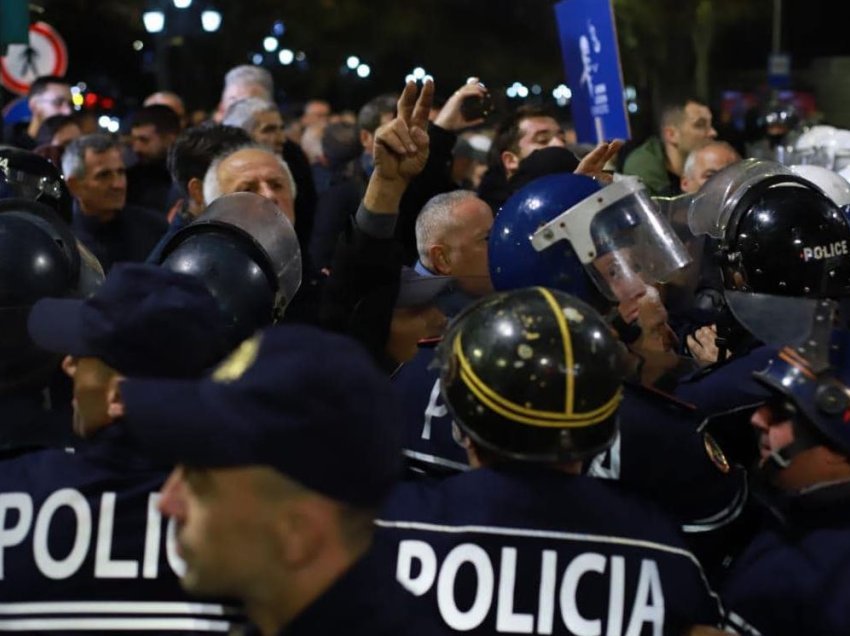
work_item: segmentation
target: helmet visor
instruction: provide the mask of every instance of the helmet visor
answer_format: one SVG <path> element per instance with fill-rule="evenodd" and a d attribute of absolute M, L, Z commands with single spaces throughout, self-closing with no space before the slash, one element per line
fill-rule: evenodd
<path fill-rule="evenodd" d="M 569 240 L 597 287 L 612 301 L 624 302 L 642 294 L 646 284 L 665 282 L 691 262 L 688 252 L 667 221 L 661 214 L 641 182 L 635 178 L 625 178 L 610 185 L 569 209 L 539 229 L 532 237 L 532 243 L 539 252 L 561 238 Z"/>
<path fill-rule="evenodd" d="M 58 201 L 62 198 L 62 185 L 58 180 L 40 175 L 34 175 L 14 168 L 5 163 L 0 161 L 0 199 L 17 198 L 39 201 L 46 197 Z"/>
<path fill-rule="evenodd" d="M 688 215 L 688 223 L 694 236 L 708 235 L 721 240 L 732 214 L 741 198 L 751 185 L 771 176 L 792 174 L 790 169 L 776 162 L 756 159 L 747 159 L 726 167 L 711 177 L 693 197 Z"/>
<path fill-rule="evenodd" d="M 270 201 L 254 193 L 240 192 L 222 196 L 211 204 L 197 220 L 195 224 L 222 224 L 235 227 L 246 233 L 265 254 L 274 273 L 279 287 L 278 292 L 283 295 L 287 303 L 292 299 L 300 286 L 302 273 L 300 248 L 295 230 L 288 218 Z"/>

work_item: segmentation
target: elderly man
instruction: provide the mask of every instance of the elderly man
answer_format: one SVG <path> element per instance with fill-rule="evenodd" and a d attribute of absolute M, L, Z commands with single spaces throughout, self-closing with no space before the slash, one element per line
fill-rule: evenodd
<path fill-rule="evenodd" d="M 224 125 L 240 128 L 246 131 L 256 143 L 264 145 L 278 154 L 283 152 L 286 139 L 284 131 L 283 120 L 276 105 L 270 101 L 257 97 L 251 97 L 236 101 L 228 109 L 222 121 Z"/>
<path fill-rule="evenodd" d="M 222 122 L 227 115 L 227 123 L 245 129 L 257 142 L 268 146 L 283 156 L 288 165 L 300 195 L 294 207 L 298 223 L 296 227 L 303 253 L 306 255 L 313 224 L 317 198 L 315 186 L 309 161 L 299 145 L 280 135 L 283 123 L 273 101 L 273 80 L 267 70 L 253 66 L 240 66 L 230 70 L 225 79 L 225 88 L 220 106 L 221 112 L 215 119 Z M 237 101 L 243 103 L 236 107 Z"/>
<path fill-rule="evenodd" d="M 144 208 L 126 205 L 127 185 L 126 172 L 120 141 L 109 136 L 97 133 L 79 138 L 70 143 L 62 157 L 62 169 L 69 188 L 76 200 L 72 220 L 72 228 L 75 234 L 99 259 L 106 271 L 118 261 L 143 261 L 168 227 L 164 217 Z"/>
<path fill-rule="evenodd" d="M 712 140 L 699 145 L 689 153 L 685 162 L 680 182 L 682 192 L 691 194 L 697 192 L 709 178 L 724 168 L 741 160 L 741 156 L 728 142 Z"/>
<path fill-rule="evenodd" d="M 422 275 L 444 275 L 454 277 L 460 290 L 470 299 L 477 298 L 493 291 L 487 258 L 489 233 L 493 223 L 493 213 L 489 206 L 469 190 L 458 190 L 434 196 L 423 208 L 416 220 L 416 234 L 419 259 L 415 270 Z"/>
<path fill-rule="evenodd" d="M 288 218 L 294 225 L 296 217 L 294 204 L 297 192 L 296 186 L 288 167 L 282 158 L 260 145 L 248 145 L 229 152 L 213 161 L 206 173 L 203 186 L 204 199 L 207 206 L 222 195 L 237 192 L 253 192 L 271 200 Z"/>
<path fill-rule="evenodd" d="M 627 156 L 624 164 L 623 173 L 640 177 L 653 195 L 672 196 L 680 193 L 680 180 L 688 154 L 702 142 L 715 138 L 718 134 L 712 125 L 712 116 L 708 107 L 694 98 L 687 97 L 669 102 L 662 110 L 660 121 L 660 135 L 652 137 Z"/>
<path fill-rule="evenodd" d="M 70 88 L 69 84 L 64 78 L 53 76 L 40 76 L 32 83 L 28 95 L 28 104 L 31 114 L 31 119 L 12 126 L 7 130 L 5 135 L 8 143 L 30 151 L 36 147 L 36 138 L 41 124 L 48 118 L 55 115 L 70 115 L 73 111 Z"/>
<path fill-rule="evenodd" d="M 249 65 L 240 65 L 229 70 L 224 79 L 224 86 L 220 102 L 213 118 L 217 123 L 221 122 L 228 108 L 236 101 L 250 97 L 258 97 L 268 100 L 273 98 L 274 87 L 272 76 L 267 70 L 257 66 Z"/>

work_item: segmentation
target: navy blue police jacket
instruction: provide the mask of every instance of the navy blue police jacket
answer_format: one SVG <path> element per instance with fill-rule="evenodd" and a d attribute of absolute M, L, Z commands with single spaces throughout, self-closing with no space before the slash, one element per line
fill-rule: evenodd
<path fill-rule="evenodd" d="M 117 426 L 103 431 L 75 452 L 55 448 L 5 455 L 0 462 L 0 631 L 22 631 L 47 634 L 93 632 L 205 633 L 228 630 L 233 612 L 219 603 L 190 600 L 179 587 L 178 575 L 184 566 L 176 551 L 174 521 L 166 521 L 157 510 L 158 492 L 169 471 L 138 455 Z"/>
<path fill-rule="evenodd" d="M 738 517 L 746 501 L 746 481 L 744 473 L 725 463 L 721 453 L 697 430 L 700 419 L 692 408 L 665 395 L 639 386 L 626 384 L 619 414 L 620 432 L 612 447 L 589 463 L 588 472 L 591 476 L 618 481 L 627 488 L 659 504 L 682 524 L 684 530 L 691 534 L 705 534 L 723 527 Z M 393 378 L 404 408 L 404 452 L 410 472 L 439 478 L 469 469 L 465 451 L 453 438 L 451 415 L 440 393 L 439 370 L 430 366 L 434 355 L 434 349 L 422 349 L 412 361 L 403 365 Z"/>
<path fill-rule="evenodd" d="M 58 404 L 50 404 L 50 394 L 47 389 L 41 390 L 35 389 L 14 394 L 0 395 L 0 458 L 7 454 L 47 447 L 67 447 L 76 446 L 80 440 L 74 437 L 71 430 L 71 410 L 62 401 Z"/>
<path fill-rule="evenodd" d="M 704 368 L 680 380 L 673 392 L 676 398 L 694 405 L 700 417 L 707 417 L 732 410 L 742 406 L 764 401 L 765 390 L 752 379 L 753 372 L 764 370 L 771 359 L 777 355 L 777 348 L 768 346 L 760 346 L 745 353 Z"/>
<path fill-rule="evenodd" d="M 396 583 L 392 572 L 383 567 L 385 561 L 373 551 L 369 551 L 287 625 L 277 633 L 281 636 L 438 636 L 451 633 L 429 614 L 423 600 L 415 597 Z M 262 633 L 256 626 L 250 625 L 242 632 L 247 636 L 258 636 Z"/>
<path fill-rule="evenodd" d="M 684 546 L 671 520 L 648 504 L 603 481 L 527 465 L 509 464 L 494 468 L 481 468 L 441 480 L 421 480 L 404 483 L 395 490 L 379 515 L 376 546 L 400 583 L 414 594 L 428 599 L 431 609 L 451 630 L 480 634 L 519 633 L 564 634 L 679 634 L 684 627 L 694 624 L 719 624 L 721 610 L 718 598 L 711 591 L 696 558 Z"/>
<path fill-rule="evenodd" d="M 785 636 L 808 634 L 822 636 L 850 635 L 850 481 L 814 487 L 803 493 L 779 502 L 779 506 L 766 516 L 762 530 L 756 534 L 736 563 L 722 589 L 727 612 L 727 627 L 747 636 Z"/>
<path fill-rule="evenodd" d="M 410 476 L 426 475 L 439 478 L 467 470 L 468 464 L 465 450 L 454 438 L 452 432 L 452 419 L 440 393 L 439 369 L 431 368 L 435 353 L 434 349 L 422 348 L 412 360 L 402 365 L 392 377 L 393 384 L 399 394 L 404 416 L 403 437 L 403 449 L 407 470 Z"/>

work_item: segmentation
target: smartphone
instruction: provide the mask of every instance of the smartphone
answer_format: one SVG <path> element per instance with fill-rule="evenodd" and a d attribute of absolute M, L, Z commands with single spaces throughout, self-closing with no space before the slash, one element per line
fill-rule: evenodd
<path fill-rule="evenodd" d="M 460 110 L 462 117 L 467 121 L 473 121 L 487 117 L 493 111 L 493 103 L 489 94 L 485 94 L 483 97 L 472 95 L 465 97 L 461 103 Z"/>

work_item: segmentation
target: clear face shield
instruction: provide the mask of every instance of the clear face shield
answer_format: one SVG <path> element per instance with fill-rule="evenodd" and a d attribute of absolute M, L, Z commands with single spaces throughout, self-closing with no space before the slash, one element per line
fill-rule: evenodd
<path fill-rule="evenodd" d="M 80 273 L 78 287 L 78 295 L 83 298 L 89 297 L 98 289 L 105 279 L 105 275 L 102 266 L 98 260 L 80 241 L 76 241 L 76 246 L 80 256 Z"/>
<path fill-rule="evenodd" d="M 725 230 L 736 207 L 750 187 L 766 178 L 781 175 L 793 175 L 792 170 L 774 161 L 755 159 L 747 159 L 728 166 L 712 176 L 692 198 L 688 215 L 688 224 L 694 236 L 707 235 L 719 240 L 724 238 Z"/>
<path fill-rule="evenodd" d="M 687 250 L 651 198 L 642 183 L 636 178 L 626 178 L 615 182 L 567 210 L 535 232 L 531 240 L 533 247 L 540 252 L 560 240 L 568 240 L 596 286 L 611 300 L 620 303 L 632 301 L 645 293 L 646 285 L 668 282 L 691 261 Z"/>
<path fill-rule="evenodd" d="M 222 196 L 214 201 L 192 225 L 197 226 L 206 224 L 223 225 L 234 227 L 246 234 L 265 255 L 278 285 L 276 306 L 281 307 L 290 302 L 301 285 L 302 267 L 301 254 L 297 236 L 293 225 L 274 203 L 256 194 L 244 192 L 239 192 Z"/>

